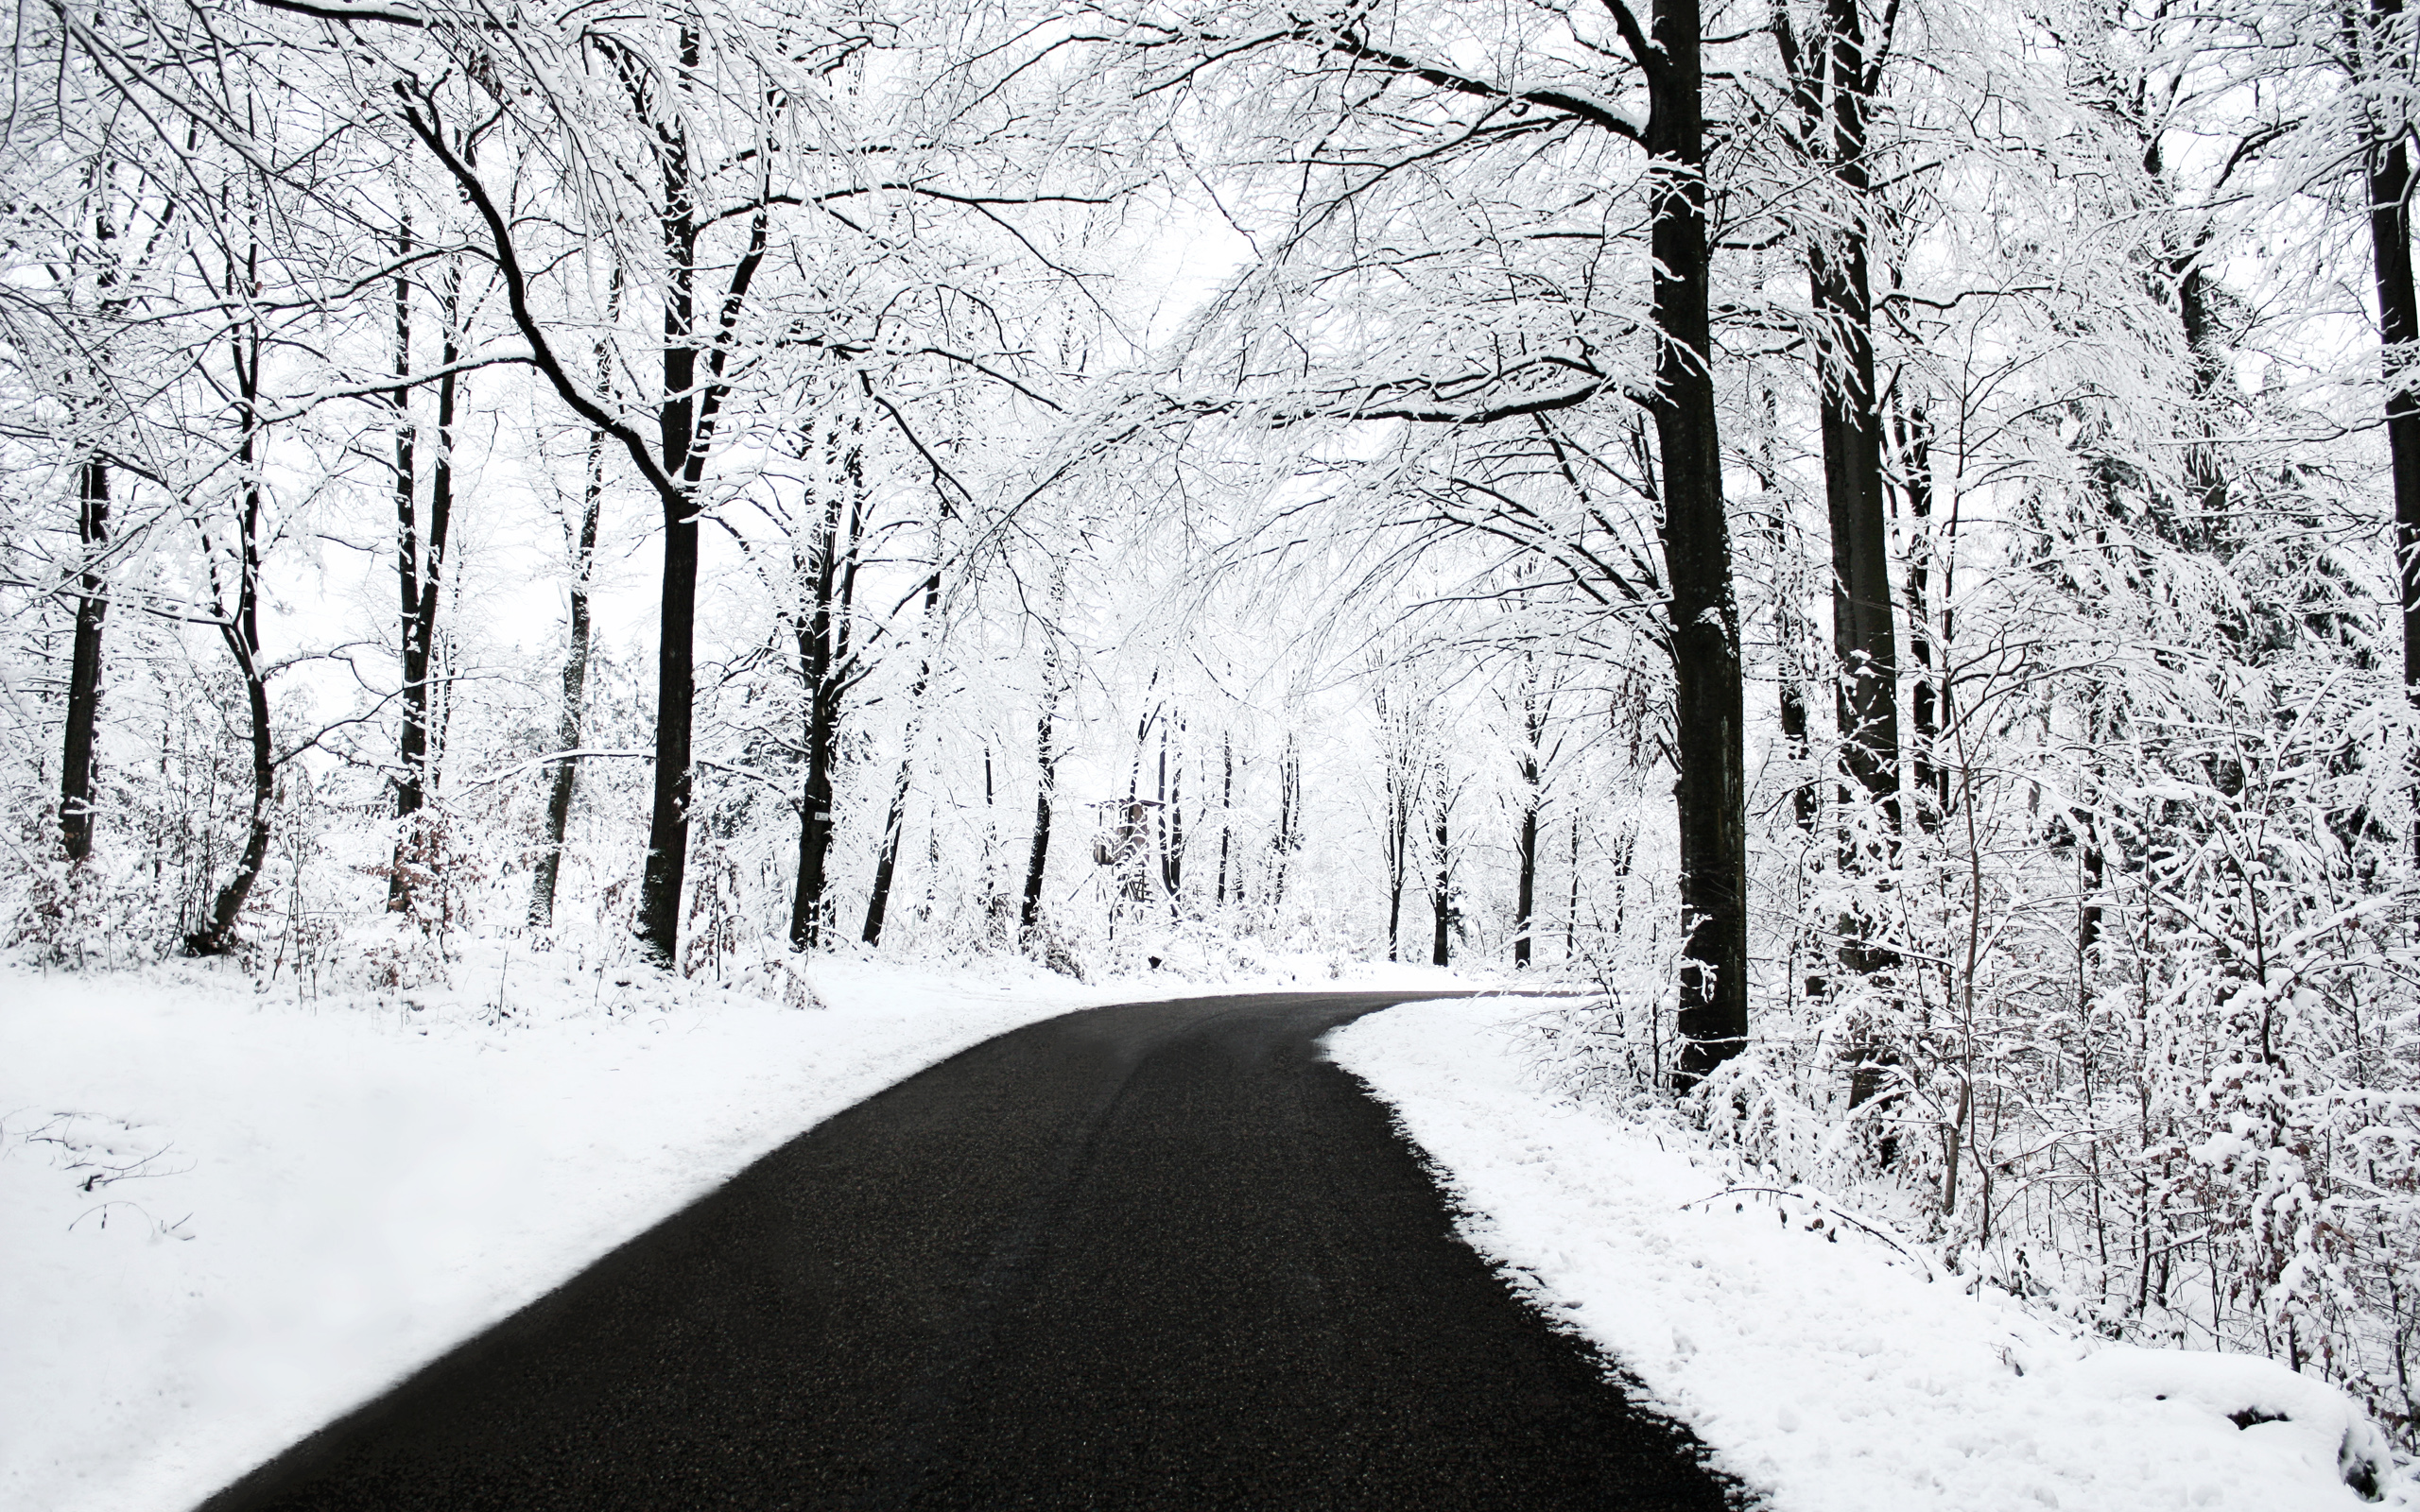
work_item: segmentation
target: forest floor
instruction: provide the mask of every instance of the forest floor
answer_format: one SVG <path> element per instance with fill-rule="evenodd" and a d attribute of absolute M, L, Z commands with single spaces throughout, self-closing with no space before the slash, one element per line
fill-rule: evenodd
<path fill-rule="evenodd" d="M 1086 1005 L 1201 990 L 1167 978 L 1083 985 L 1009 962 L 974 971 L 915 970 L 840 956 L 818 963 L 812 980 L 827 1006 L 811 1011 L 495 940 L 461 940 L 450 988 L 395 993 L 297 993 L 290 971 L 265 990 L 232 966 L 176 960 L 139 970 L 78 973 L 0 964 L 0 1508 L 65 1512 L 178 1512 L 458 1341 L 510 1314 L 811 1125 L 935 1061 L 1015 1026 Z M 1277 960 L 1263 981 L 1326 981 L 1326 962 Z M 1426 969 L 1381 968 L 1398 981 L 1445 980 Z"/>
<path fill-rule="evenodd" d="M 2169 1508 L 2249 1512 L 2344 1512 L 2372 1505 L 2342 1482 L 2341 1456 L 2365 1456 L 2390 1506 L 2420 1506 L 2420 1488 L 2391 1468 L 2383 1437 L 2334 1389 L 2262 1358 L 2106 1346 L 1994 1288 L 1947 1272 L 1916 1242 L 1845 1214 L 1819 1194 L 1775 1187 L 1714 1157 L 1688 1132 L 1575 1102 L 1538 1082 L 1521 1042 L 1522 1019 L 1544 1005 L 1501 999 L 1478 1015 L 1463 1004 L 1414 1004 L 1358 1021 L 1329 1037 L 1330 1053 L 1389 1103 L 1460 1206 L 1461 1234 L 1540 1308 L 1594 1344 L 1715 1451 L 1718 1466 L 1768 1493 L 1776 1512 L 2150 1512 Z"/>

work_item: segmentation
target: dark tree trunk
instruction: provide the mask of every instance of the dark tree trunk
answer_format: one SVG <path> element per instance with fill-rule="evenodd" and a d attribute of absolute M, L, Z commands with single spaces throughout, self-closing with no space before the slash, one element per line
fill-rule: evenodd
<path fill-rule="evenodd" d="M 1526 969 L 1531 964 L 1535 889 L 1537 876 L 1539 805 L 1536 796 L 1535 762 L 1533 757 L 1525 763 L 1525 774 L 1530 785 L 1516 833 L 1518 870 L 1513 961 L 1517 969 Z"/>
<path fill-rule="evenodd" d="M 1232 828 L 1231 821 L 1234 764 L 1231 733 L 1221 733 L 1222 779 L 1219 860 L 1215 894 L 1216 904 L 1223 909 L 1227 902 L 1227 894 Z"/>
<path fill-rule="evenodd" d="M 1164 726 L 1160 756 L 1162 812 L 1164 830 L 1162 882 L 1173 914 L 1181 917 L 1184 850 L 1185 841 L 1182 810 L 1182 788 L 1184 722 L 1179 720 L 1176 732 L 1177 740 L 1174 767 L 1169 766 L 1169 733 Z"/>
<path fill-rule="evenodd" d="M 2408 198 L 2413 186 L 2406 140 L 2399 132 L 2374 150 L 2370 173 L 2370 221 L 2384 375 L 2389 393 L 2385 410 L 2394 504 L 2394 540 L 2401 592 L 2401 615 L 2407 699 L 2420 710 L 2420 398 L 2410 376 L 2420 354 L 2420 297 L 2415 295 Z M 2401 0 L 2371 0 L 2372 19 L 2385 26 L 2401 14 Z M 2413 844 L 2420 853 L 2420 828 L 2415 828 Z M 2420 789 L 2420 769 L 2414 769 L 2413 785 Z"/>
<path fill-rule="evenodd" d="M 1387 871 L 1389 890 L 1389 960 L 1400 960 L 1402 900 L 1409 885 L 1412 818 L 1416 796 L 1406 751 L 1391 750 L 1386 754 L 1387 847 Z"/>
<path fill-rule="evenodd" d="M 1435 871 L 1431 897 L 1433 923 L 1431 964 L 1442 967 L 1449 965 L 1449 933 L 1453 920 L 1450 857 L 1449 811 L 1441 782 L 1441 791 L 1434 819 Z"/>
<path fill-rule="evenodd" d="M 1914 675 L 1910 691 L 1912 739 L 1909 752 L 1916 822 L 1927 833 L 1938 832 L 1946 809 L 1947 770 L 1938 758 L 1942 732 L 1938 662 L 1930 571 L 1932 557 L 1932 490 L 1929 422 L 1922 406 L 1912 406 L 1895 424 L 1902 488 L 1910 522 L 1908 553 L 1910 647 Z"/>
<path fill-rule="evenodd" d="M 1019 917 L 1021 940 L 1031 946 L 1041 922 L 1041 903 L 1050 839 L 1058 753 L 1055 747 L 1055 724 L 1063 685 L 1061 647 L 1056 640 L 1058 616 L 1064 600 L 1065 572 L 1063 558 L 1053 568 L 1052 624 L 1044 633 L 1055 637 L 1046 644 L 1041 708 L 1038 714 L 1036 742 L 1038 771 L 1035 821 L 1025 878 Z"/>
<path fill-rule="evenodd" d="M 1882 464 L 1882 421 L 1875 371 L 1868 243 L 1862 217 L 1869 194 L 1867 52 L 1858 0 L 1827 0 L 1821 55 L 1798 60 L 1802 98 L 1810 109 L 1809 146 L 1837 184 L 1842 201 L 1837 229 L 1808 246 L 1810 290 L 1815 320 L 1822 434 L 1833 568 L 1834 648 L 1840 668 L 1837 705 L 1843 767 L 1891 833 L 1900 822 L 1895 641 L 1887 548 L 1888 516 Z M 1866 972 L 1890 963 L 1861 961 L 1868 948 L 1854 939 L 1844 947 L 1844 966 Z"/>
<path fill-rule="evenodd" d="M 1577 929 L 1581 900 L 1581 818 L 1575 811 L 1569 822 L 1569 868 L 1565 937 L 1565 962 L 1578 960 Z"/>
<path fill-rule="evenodd" d="M 1699 6 L 1696 0 L 1655 0 L 1650 47 L 1640 60 L 1648 75 L 1651 111 L 1647 138 L 1652 186 L 1653 321 L 1660 336 L 1652 416 L 1657 430 L 1675 689 L 1681 910 L 1685 938 L 1680 970 L 1678 1088 L 1686 1091 L 1744 1047 L 1748 1029 L 1747 872 L 1741 667 L 1710 353 L 1709 281 Z"/>
<path fill-rule="evenodd" d="M 431 862 L 417 818 L 425 806 L 434 773 L 430 748 L 431 670 L 453 495 L 452 449 L 459 377 L 448 369 L 438 380 L 437 452 L 432 466 L 424 543 L 415 507 L 409 419 L 399 421 L 397 443 L 398 569 L 402 680 L 396 812 L 399 827 L 389 881 L 389 909 L 406 912 L 411 907 L 413 880 Z M 447 369 L 458 359 L 458 267 L 450 267 L 441 307 L 442 329 L 441 364 Z M 397 357 L 399 377 L 408 371 L 408 311 L 404 281 L 397 280 Z M 399 411 L 406 404 L 403 388 L 395 394 Z"/>
<path fill-rule="evenodd" d="M 1302 800 L 1299 751 L 1295 737 L 1289 732 L 1285 743 L 1280 765 L 1280 809 L 1271 889 L 1271 905 L 1283 904 L 1288 860 L 1297 848 Z M 1391 946 L 1394 932 L 1391 924 Z"/>
<path fill-rule="evenodd" d="M 664 538 L 660 589 L 657 718 L 648 842 L 638 907 L 637 929 L 646 954 L 662 970 L 676 971 L 691 796 L 696 584 L 700 540 L 695 484 L 702 474 L 697 411 L 694 284 L 698 235 L 685 137 L 679 127 L 659 129 L 668 139 L 661 155 L 664 181 L 659 226 L 666 255 L 659 445 L 663 474 L 683 484 L 663 494 Z M 699 35 L 684 28 L 680 43 L 684 67 L 695 68 L 700 49 Z"/>
<path fill-rule="evenodd" d="M 603 437 L 592 431 L 588 454 L 588 470 L 580 520 L 574 544 L 573 574 L 569 594 L 569 635 L 562 679 L 562 697 L 557 734 L 559 750 L 576 750 L 583 735 L 585 680 L 589 663 L 592 626 L 589 586 L 601 504 Z M 575 795 L 579 760 L 567 756 L 556 763 L 551 777 L 546 809 L 544 840 L 534 868 L 528 920 L 533 927 L 551 927 L 568 818 Z"/>
<path fill-rule="evenodd" d="M 1803 645 L 1803 622 L 1796 611 L 1786 605 L 1778 611 L 1776 627 L 1780 657 L 1778 703 L 1780 726 L 1787 754 L 1797 775 L 1790 791 L 1793 820 L 1803 832 L 1813 833 L 1820 811 L 1820 797 L 1814 777 L 1806 699 L 1806 679 Z"/>
<path fill-rule="evenodd" d="M 233 945 L 242 910 L 264 865 L 271 833 L 275 776 L 269 705 L 258 627 L 258 608 L 262 556 L 258 403 L 263 353 L 256 335 L 238 339 L 234 373 L 242 431 L 237 455 L 239 473 L 245 480 L 235 553 L 235 602 L 219 622 L 220 632 L 243 681 L 249 716 L 252 795 L 246 842 L 233 872 L 217 892 L 202 928 L 185 937 L 187 953 L 200 957 L 223 954 Z M 206 537 L 203 543 L 216 587 L 216 564 Z M 253 284 L 248 268 L 244 284 Z"/>
<path fill-rule="evenodd" d="M 861 458 L 853 441 L 844 444 L 836 431 L 829 442 L 837 465 L 812 557 L 793 557 L 793 573 L 806 587 L 811 602 L 795 622 L 800 671 L 806 702 L 804 739 L 807 765 L 789 939 L 792 950 L 810 950 L 821 943 L 834 813 L 834 781 L 845 693 L 853 675 L 853 607 L 857 541 L 862 525 Z"/>
<path fill-rule="evenodd" d="M 83 563 L 76 612 L 62 765 L 60 823 L 64 853 L 71 863 L 87 860 L 92 850 L 95 754 L 101 685 L 103 630 L 108 604 L 98 560 L 109 541 L 110 477 L 106 462 L 91 456 L 78 469 L 78 526 Z"/>
<path fill-rule="evenodd" d="M 922 660 L 908 696 L 910 713 L 900 760 L 892 785 L 877 863 L 861 937 L 865 944 L 877 947 L 886 919 L 904 830 L 906 806 L 910 788 L 913 754 L 919 737 L 925 696 L 929 685 L 931 663 L 929 656 Z M 925 581 L 922 613 L 928 630 L 935 616 L 942 578 L 937 569 Z"/>

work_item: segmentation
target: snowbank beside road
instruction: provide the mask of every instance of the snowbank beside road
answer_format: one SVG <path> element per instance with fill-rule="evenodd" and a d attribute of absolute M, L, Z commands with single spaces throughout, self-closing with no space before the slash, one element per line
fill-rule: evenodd
<path fill-rule="evenodd" d="M 453 973 L 462 989 L 312 1006 L 199 962 L 78 977 L 0 966 L 0 1508 L 68 1512 L 184 1507 L 467 1335 L 505 1316 L 799 1132 L 913 1072 L 1001 1031 L 1080 1006 L 1203 990 L 1168 977 L 1086 987 L 1005 963 L 993 980 L 821 958 L 812 972 L 822 1011 L 593 966 L 486 939 Z M 1327 987 L 1325 963 L 1276 962 L 1275 988 L 1291 968 Z"/>
<path fill-rule="evenodd" d="M 2146 1512 L 2166 1508 L 2249 1512 L 2343 1512 L 2369 1506 L 2342 1478 L 2364 1460 L 2383 1469 L 2383 1441 L 2337 1392 L 2265 1360 L 2128 1349 L 2098 1352 L 2009 1300 L 1973 1295 L 1802 1195 L 1731 1192 L 1710 1157 L 1551 1096 L 1528 1078 L 1508 1029 L 1519 1004 L 1487 1000 L 1405 1005 L 1357 1022 L 1330 1037 L 1333 1057 L 1388 1101 L 1465 1205 L 1464 1235 L 1547 1310 L 1602 1349 L 1716 1450 L 1721 1466 L 1770 1495 L 1776 1512 Z M 2382 1488 L 2394 1505 L 2420 1505 L 2408 1483 Z"/>

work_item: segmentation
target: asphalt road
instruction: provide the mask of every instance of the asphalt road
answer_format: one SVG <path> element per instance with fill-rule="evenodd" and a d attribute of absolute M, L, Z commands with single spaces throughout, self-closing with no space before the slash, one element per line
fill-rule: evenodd
<path fill-rule="evenodd" d="M 212 1498 L 203 1512 L 277 1508 L 544 1512 L 795 1508 L 1252 1507 L 1717 1509 L 1726 1495 L 1685 1433 L 1634 1408 L 1582 1349 L 1521 1302 L 1453 1232 L 1447 1209 L 1384 1108 L 1314 1049 L 1324 1031 L 1407 994 L 1291 993 L 1116 1006 L 1050 1020 L 985 1042 L 827 1121 L 534 1304 Z"/>

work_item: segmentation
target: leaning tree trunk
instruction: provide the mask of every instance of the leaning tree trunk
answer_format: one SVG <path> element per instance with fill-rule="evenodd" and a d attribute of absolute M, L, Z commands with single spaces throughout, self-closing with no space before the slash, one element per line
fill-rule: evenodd
<path fill-rule="evenodd" d="M 64 852 L 71 863 L 87 860 L 92 850 L 95 755 L 101 686 L 101 651 L 108 603 L 98 559 L 109 541 L 110 475 L 106 462 L 91 456 L 78 469 L 78 531 L 83 558 L 76 613 L 62 766 L 60 825 Z"/>
<path fill-rule="evenodd" d="M 1652 416 L 1657 431 L 1675 690 L 1675 732 L 1683 931 L 1678 1026 L 1683 1044 L 1674 1081 L 1684 1091 L 1744 1048 L 1748 1030 L 1747 864 L 1741 666 L 1710 352 L 1709 282 L 1700 15 L 1698 0 L 1656 0 L 1647 60 L 1651 112 L 1647 139 L 1654 198 L 1651 240 L 1653 262 L 1652 317 L 1659 337 Z"/>

